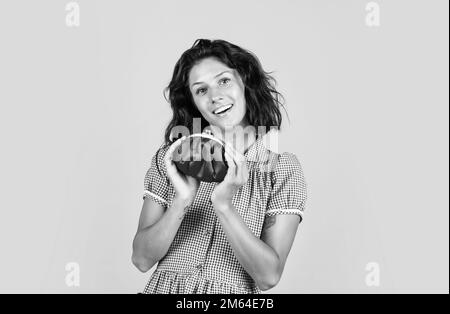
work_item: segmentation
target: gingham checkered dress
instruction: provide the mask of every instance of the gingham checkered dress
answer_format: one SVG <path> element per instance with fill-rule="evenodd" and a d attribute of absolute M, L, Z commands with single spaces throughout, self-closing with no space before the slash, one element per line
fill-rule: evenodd
<path fill-rule="evenodd" d="M 215 214 L 209 198 L 217 183 L 201 182 L 195 200 L 186 214 L 172 243 L 165 257 L 159 261 L 158 265 L 144 289 L 144 293 L 185 294 L 197 293 L 204 294 L 229 294 L 262 293 L 254 281 L 239 263 Z M 287 153 L 278 154 L 268 150 L 259 137 L 245 153 L 249 170 L 249 178 L 246 184 L 239 189 L 232 202 L 249 229 L 259 238 L 261 233 L 265 217 L 280 214 L 295 214 L 302 218 L 306 199 L 306 186 L 301 166 L 295 154 Z M 149 197 L 166 208 L 171 205 L 174 195 L 174 189 L 166 175 L 163 157 L 170 146 L 162 145 L 154 155 L 144 181 L 144 198 Z"/>

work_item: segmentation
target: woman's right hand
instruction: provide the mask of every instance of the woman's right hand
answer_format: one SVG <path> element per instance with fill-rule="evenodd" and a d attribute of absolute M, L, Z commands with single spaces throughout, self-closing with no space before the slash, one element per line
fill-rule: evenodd
<path fill-rule="evenodd" d="M 200 182 L 198 179 L 185 175 L 178 170 L 172 159 L 173 153 L 182 143 L 186 138 L 186 136 L 183 136 L 172 144 L 167 151 L 164 160 L 168 177 L 174 187 L 175 191 L 175 197 L 176 197 L 185 202 L 186 202 L 189 207 L 193 202 L 195 198 Z"/>

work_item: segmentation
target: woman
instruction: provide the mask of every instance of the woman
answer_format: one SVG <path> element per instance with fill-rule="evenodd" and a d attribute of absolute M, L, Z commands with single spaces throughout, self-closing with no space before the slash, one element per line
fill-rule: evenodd
<path fill-rule="evenodd" d="M 226 157 L 229 167 L 224 180 L 220 183 L 199 181 L 178 171 L 171 158 L 173 152 L 183 141 L 185 137 L 172 141 L 173 129 L 179 126 L 186 126 L 192 131 L 194 118 L 200 118 L 203 126 L 213 126 L 224 133 L 247 127 L 254 129 L 280 127 L 281 121 L 279 94 L 275 89 L 272 77 L 263 70 L 257 58 L 252 53 L 223 40 L 202 40 L 195 41 L 193 47 L 185 51 L 175 66 L 172 79 L 166 90 L 169 94 L 169 101 L 173 110 L 173 117 L 165 133 L 165 142 L 154 155 L 145 179 L 144 201 L 137 233 L 134 240 L 132 261 L 140 271 L 146 272 L 159 262 L 143 293 L 257 293 L 272 288 L 279 282 L 299 224 L 301 220 L 306 198 L 306 187 L 301 166 L 296 156 L 291 153 L 274 153 L 265 146 L 262 137 L 253 132 L 247 132 L 226 149 Z M 214 136 L 224 139 L 222 132 L 215 132 Z M 225 113 L 217 113 L 227 109 Z"/>

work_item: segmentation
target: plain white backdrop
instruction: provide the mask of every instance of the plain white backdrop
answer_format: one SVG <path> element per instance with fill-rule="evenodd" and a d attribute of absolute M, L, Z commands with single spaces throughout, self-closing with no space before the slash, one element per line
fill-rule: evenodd
<path fill-rule="evenodd" d="M 280 150 L 296 153 L 302 165 L 308 186 L 308 198 L 304 220 L 300 227 L 280 283 L 266 293 L 449 293 L 448 142 L 448 1 L 379 0 L 380 25 L 369 27 L 366 22 L 368 1 L 356 0 L 335 1 L 331 0 L 161 1 L 131 1 L 79 0 L 79 27 L 66 25 L 66 2 L 58 0 L 36 1 L 3 1 L 0 6 L 0 150 L 0 249 L 0 292 L 49 293 L 137 293 L 143 289 L 153 270 L 146 274 L 139 273 L 131 263 L 131 246 L 142 204 L 143 180 L 152 156 L 160 144 L 171 113 L 162 93 L 182 52 L 191 46 L 197 38 L 224 39 L 254 51 L 267 71 L 273 71 L 285 99 L 290 121 L 285 117 L 279 144 Z M 69 262 L 79 266 L 79 286 L 68 286 L 66 266 Z M 379 286 L 367 285 L 374 277 L 372 265 L 379 267 Z"/>

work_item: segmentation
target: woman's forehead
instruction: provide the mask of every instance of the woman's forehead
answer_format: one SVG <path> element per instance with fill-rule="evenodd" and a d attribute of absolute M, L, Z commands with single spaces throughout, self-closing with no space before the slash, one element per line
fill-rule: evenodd
<path fill-rule="evenodd" d="M 234 74 L 234 70 L 230 68 L 223 63 L 216 59 L 212 58 L 204 59 L 195 65 L 191 70 L 189 74 L 189 81 L 190 85 L 191 85 L 197 82 L 205 82 L 214 79 L 218 75 L 224 72 L 228 72 L 229 73 Z"/>

